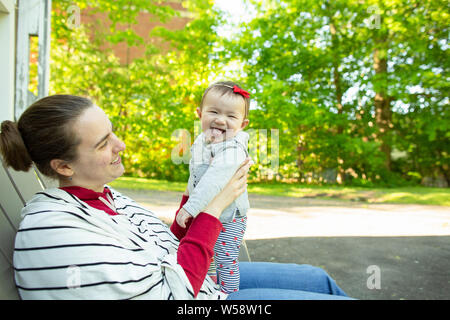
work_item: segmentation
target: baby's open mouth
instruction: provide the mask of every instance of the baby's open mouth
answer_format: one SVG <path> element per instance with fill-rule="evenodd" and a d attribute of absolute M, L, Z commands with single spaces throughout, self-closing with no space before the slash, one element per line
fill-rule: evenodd
<path fill-rule="evenodd" d="M 218 137 L 225 133 L 226 131 L 226 130 L 218 128 L 211 128 L 211 132 L 212 136 L 217 137 Z"/>

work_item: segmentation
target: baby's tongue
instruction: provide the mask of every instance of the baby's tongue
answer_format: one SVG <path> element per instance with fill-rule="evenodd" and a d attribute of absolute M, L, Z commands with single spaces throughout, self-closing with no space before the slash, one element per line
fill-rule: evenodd
<path fill-rule="evenodd" d="M 218 129 L 214 128 L 210 130 L 212 131 L 211 132 L 212 136 L 216 137 L 220 137 L 222 135 L 222 131 Z"/>

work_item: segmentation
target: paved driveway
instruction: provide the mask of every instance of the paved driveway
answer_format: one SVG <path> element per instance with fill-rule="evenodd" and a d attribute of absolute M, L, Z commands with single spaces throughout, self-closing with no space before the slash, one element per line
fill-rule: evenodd
<path fill-rule="evenodd" d="M 248 225 L 245 238 L 252 261 L 267 261 L 289 263 L 307 263 L 324 268 L 350 296 L 361 299 L 450 299 L 450 208 L 437 206 L 368 204 L 352 203 L 335 201 L 250 195 L 251 208 L 248 214 Z M 181 194 L 173 192 L 141 191 L 120 190 L 154 212 L 163 220 L 170 223 L 181 199 Z"/>

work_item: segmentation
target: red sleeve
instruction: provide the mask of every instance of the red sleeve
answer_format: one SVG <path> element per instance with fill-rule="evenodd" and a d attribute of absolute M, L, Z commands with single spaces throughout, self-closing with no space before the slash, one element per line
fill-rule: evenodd
<path fill-rule="evenodd" d="M 179 208 L 176 212 L 175 218 L 170 228 L 170 229 L 175 236 L 180 240 L 184 237 L 187 231 L 192 223 L 192 219 L 187 222 L 186 228 L 183 228 L 178 225 L 176 221 L 176 217 L 178 213 L 185 203 L 188 201 L 189 197 L 183 194 L 181 202 Z"/>
<path fill-rule="evenodd" d="M 216 218 L 209 214 L 201 212 L 193 221 L 185 235 L 180 242 L 177 255 L 177 260 L 184 270 L 193 288 L 195 297 L 197 295 L 205 279 L 213 254 L 214 246 L 222 229 L 222 223 Z"/>
<path fill-rule="evenodd" d="M 186 228 L 183 228 L 178 225 L 175 219 L 170 228 L 172 232 L 180 241 L 177 256 L 177 261 L 183 268 L 194 290 L 194 296 L 198 294 L 206 276 L 213 254 L 213 248 L 222 229 L 222 223 L 215 217 L 209 214 L 201 212 L 195 219 L 192 219 L 187 222 Z M 176 213 L 175 218 L 182 207 L 190 197 L 183 195 L 179 208 Z"/>

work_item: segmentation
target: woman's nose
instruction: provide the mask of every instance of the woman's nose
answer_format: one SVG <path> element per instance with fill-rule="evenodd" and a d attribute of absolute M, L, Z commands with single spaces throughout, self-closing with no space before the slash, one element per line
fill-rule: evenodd
<path fill-rule="evenodd" d="M 122 151 L 125 150 L 126 146 L 124 142 L 123 141 L 119 139 L 120 144 L 119 147 L 120 150 L 118 151 Z"/>
<path fill-rule="evenodd" d="M 116 153 L 125 150 L 126 146 L 125 143 L 114 134 L 114 146 L 113 151 Z"/>

